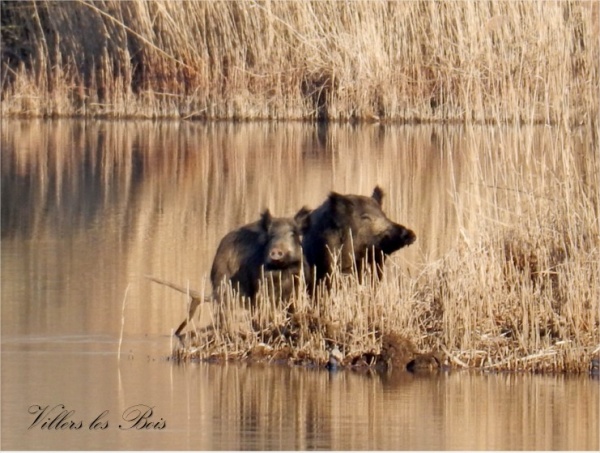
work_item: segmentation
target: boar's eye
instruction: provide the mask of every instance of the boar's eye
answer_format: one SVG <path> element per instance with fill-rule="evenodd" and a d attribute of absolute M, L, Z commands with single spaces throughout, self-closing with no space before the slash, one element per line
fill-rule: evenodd
<path fill-rule="evenodd" d="M 371 216 L 367 214 L 362 214 L 361 216 L 361 220 L 368 222 L 371 222 L 373 220 Z"/>

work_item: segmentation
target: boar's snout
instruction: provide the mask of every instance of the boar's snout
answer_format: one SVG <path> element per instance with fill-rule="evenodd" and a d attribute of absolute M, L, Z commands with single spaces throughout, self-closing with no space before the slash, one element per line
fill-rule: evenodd
<path fill-rule="evenodd" d="M 288 247 L 284 244 L 278 244 L 270 247 L 267 252 L 265 262 L 266 268 L 272 270 L 285 269 L 298 263 L 302 255 L 301 254 L 300 246 L 298 244 L 298 250 L 294 247 Z"/>
<path fill-rule="evenodd" d="M 411 230 L 407 228 L 401 228 L 405 229 L 401 235 L 401 239 L 403 243 L 403 246 L 407 246 L 413 244 L 416 240 L 416 234 Z"/>
<path fill-rule="evenodd" d="M 270 249 L 269 257 L 269 261 L 276 263 L 279 262 L 283 261 L 285 255 L 282 249 L 277 247 Z"/>
<path fill-rule="evenodd" d="M 411 230 L 399 224 L 394 224 L 382 238 L 380 246 L 381 250 L 386 254 L 390 254 L 406 246 L 410 245 L 416 241 L 416 234 Z"/>

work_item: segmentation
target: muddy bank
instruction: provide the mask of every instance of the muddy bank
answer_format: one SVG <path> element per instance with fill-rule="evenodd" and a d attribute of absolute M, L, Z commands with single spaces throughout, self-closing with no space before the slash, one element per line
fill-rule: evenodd
<path fill-rule="evenodd" d="M 198 353 L 200 337 L 194 332 L 180 337 L 181 344 L 173 350 L 171 358 L 177 364 L 198 361 L 203 361 L 211 363 L 224 363 L 229 361 L 249 363 L 262 363 L 283 364 L 313 368 L 325 368 L 331 371 L 351 370 L 358 372 L 374 371 L 381 372 L 399 372 L 426 373 L 452 369 L 442 353 L 436 352 L 422 353 L 417 351 L 416 346 L 408 339 L 396 333 L 388 333 L 381 336 L 382 347 L 378 350 L 344 353 L 345 347 L 334 344 L 330 344 L 326 350 L 326 356 L 320 351 L 310 351 L 297 349 L 293 345 L 294 334 L 283 327 L 273 334 L 287 336 L 290 343 L 279 347 L 273 347 L 265 343 L 260 343 L 247 350 L 232 354 L 228 353 L 214 354 L 203 358 Z M 209 336 L 205 336 L 204 341 L 212 341 Z"/>

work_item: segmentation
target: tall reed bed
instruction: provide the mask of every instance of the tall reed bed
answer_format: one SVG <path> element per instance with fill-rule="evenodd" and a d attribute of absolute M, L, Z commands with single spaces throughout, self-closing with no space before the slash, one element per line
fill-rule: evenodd
<path fill-rule="evenodd" d="M 271 360 L 322 366 L 328 361 L 331 348 L 337 346 L 344 356 L 343 364 L 369 366 L 386 357 L 386 338 L 401 338 L 394 347 L 405 348 L 404 365 L 419 353 L 434 353 L 437 358 L 454 367 L 471 367 L 495 370 L 517 370 L 587 372 L 600 344 L 600 254 L 597 219 L 578 219 L 577 225 L 564 225 L 562 216 L 560 221 L 551 220 L 529 229 L 504 229 L 487 231 L 475 240 L 463 242 L 443 258 L 426 266 L 416 275 L 409 275 L 391 262 L 381 282 L 335 273 L 333 287 L 311 299 L 303 293 L 289 303 L 295 307 L 293 314 L 261 293 L 255 307 L 244 311 L 242 302 L 229 292 L 224 303 L 212 306 L 211 325 L 196 332 L 173 352 L 178 360 Z M 566 215 L 566 205 L 556 207 L 538 206 L 539 212 L 551 210 L 554 215 Z"/>
<path fill-rule="evenodd" d="M 379 285 L 361 284 L 351 276 L 336 275 L 334 289 L 310 301 L 305 294 L 292 301 L 297 311 L 291 314 L 270 299 L 259 297 L 257 307 L 250 310 L 240 309 L 241 303 L 230 295 L 226 303 L 213 307 L 214 324 L 191 342 L 174 350 L 175 357 L 185 361 L 195 359 L 278 360 L 322 366 L 327 362 L 330 349 L 336 346 L 342 351 L 344 364 L 375 365 L 376 357 L 383 356 L 386 338 L 392 337 L 408 339 L 405 364 L 419 352 L 432 352 L 451 366 L 480 368 L 484 369 L 586 372 L 590 366 L 590 360 L 599 347 L 600 254 L 597 245 L 598 239 L 589 238 L 590 231 L 561 229 L 553 225 L 544 225 L 538 230 L 526 233 L 513 231 L 484 237 L 475 243 L 461 247 L 443 259 L 428 266 L 417 276 L 406 275 L 392 267 Z"/>
<path fill-rule="evenodd" d="M 317 119 L 352 121 L 546 123 L 572 125 L 592 122 L 599 115 L 599 8 L 597 2 L 519 1 L 404 2 L 372 1 L 343 2 L 331 1 L 264 1 L 184 2 L 135 0 L 124 2 L 114 0 L 65 2 L 47 1 L 2 1 L 2 114 L 28 116 L 158 117 L 196 119 Z"/>

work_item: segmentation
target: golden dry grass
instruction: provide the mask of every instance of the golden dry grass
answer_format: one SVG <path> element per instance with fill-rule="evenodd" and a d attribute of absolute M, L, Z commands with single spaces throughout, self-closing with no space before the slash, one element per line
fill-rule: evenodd
<path fill-rule="evenodd" d="M 599 113 L 599 10 L 597 2 L 528 0 L 439 2 L 429 1 L 305 1 L 277 2 L 263 1 L 185 2 L 136 0 L 124 2 L 114 0 L 62 2 L 48 1 L 2 1 L 2 116 L 66 116 L 225 119 L 321 119 L 353 121 L 537 123 L 575 125 L 593 122 Z"/>
<path fill-rule="evenodd" d="M 249 311 L 240 309 L 241 302 L 228 297 L 227 303 L 216 307 L 214 329 L 173 351 L 179 360 L 216 359 L 283 360 L 292 363 L 325 365 L 330 347 L 337 345 L 345 355 L 344 365 L 363 363 L 374 365 L 386 335 L 398 335 L 411 341 L 420 353 L 432 352 L 452 366 L 502 370 L 567 371 L 587 372 L 594 350 L 599 346 L 600 310 L 600 254 L 597 219 L 586 219 L 571 227 L 544 221 L 537 228 L 526 231 L 510 228 L 487 232 L 471 243 L 463 242 L 443 258 L 424 267 L 418 275 L 409 275 L 394 266 L 389 267 L 381 284 L 359 284 L 353 276 L 336 275 L 334 288 L 311 301 L 305 294 L 293 300 L 297 312 L 290 314 L 268 298 L 259 298 L 258 307 Z M 558 213 L 565 206 L 559 206 L 553 213 Z M 217 317 L 228 321 L 219 324 Z"/>
<path fill-rule="evenodd" d="M 325 365 L 329 356 L 328 348 L 337 345 L 345 356 L 344 364 L 365 366 L 388 360 L 384 346 L 391 336 L 408 339 L 415 347 L 408 346 L 406 362 L 418 352 L 433 354 L 452 366 L 500 370 L 562 371 L 587 372 L 600 344 L 600 162 L 595 132 L 584 136 L 591 141 L 592 151 L 586 152 L 576 146 L 579 141 L 562 140 L 560 133 L 553 144 L 534 140 L 533 131 L 523 130 L 520 137 L 526 144 L 493 143 L 488 136 L 488 147 L 470 155 L 473 174 L 482 183 L 469 193 L 462 188 L 450 193 L 458 213 L 460 239 L 443 257 L 411 270 L 392 261 L 388 265 L 382 282 L 375 284 L 368 278 L 362 285 L 355 276 L 335 275 L 333 289 L 312 299 L 303 294 L 292 302 L 296 311 L 291 314 L 266 297 L 259 299 L 257 307 L 248 311 L 239 308 L 242 304 L 229 294 L 225 305 L 213 307 L 213 330 L 188 339 L 173 352 L 178 360 L 219 360 L 228 359 L 288 361 L 292 363 Z M 465 226 L 471 217 L 478 219 L 476 231 Z M 533 153 L 530 149 L 542 146 L 544 153 Z M 520 146 L 526 158 L 512 150 Z"/>

